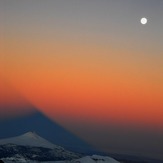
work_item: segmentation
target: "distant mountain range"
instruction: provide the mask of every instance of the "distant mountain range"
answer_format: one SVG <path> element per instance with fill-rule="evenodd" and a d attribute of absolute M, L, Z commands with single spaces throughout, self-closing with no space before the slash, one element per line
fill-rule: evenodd
<path fill-rule="evenodd" d="M 6 163 L 15 163 L 13 162 L 20 163 L 34 163 L 42 162 L 46 163 L 50 162 L 59 163 L 119 163 L 119 162 L 109 157 L 99 156 L 95 155 L 91 156 L 84 156 L 78 153 L 70 152 L 72 151 L 67 150 L 60 146 L 58 146 L 39 136 L 39 135 L 34 132 L 28 132 L 24 134 L 19 136 L 0 140 L 0 159 Z"/>

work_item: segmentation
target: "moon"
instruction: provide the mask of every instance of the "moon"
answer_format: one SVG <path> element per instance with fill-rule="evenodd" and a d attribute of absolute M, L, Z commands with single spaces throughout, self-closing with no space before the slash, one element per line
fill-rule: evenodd
<path fill-rule="evenodd" d="M 141 18 L 140 22 L 142 22 L 140 23 L 144 25 L 147 24 L 148 21 L 147 18 L 143 17 L 145 18 Z"/>

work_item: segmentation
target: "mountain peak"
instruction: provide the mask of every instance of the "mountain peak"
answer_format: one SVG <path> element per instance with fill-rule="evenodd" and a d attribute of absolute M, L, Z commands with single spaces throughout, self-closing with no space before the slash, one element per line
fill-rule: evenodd
<path fill-rule="evenodd" d="M 21 136 L 37 139 L 39 139 L 41 137 L 34 131 L 30 131 L 26 133 Z"/>
<path fill-rule="evenodd" d="M 34 162 L 40 160 L 48 161 L 55 160 L 60 160 L 69 159 L 67 160 L 75 159 L 79 158 L 79 154 L 66 150 L 62 147 L 56 145 L 41 137 L 34 132 L 28 132 L 24 134 L 19 136 L 18 136 L 0 140 L 0 159 L 6 160 L 3 162 L 9 162 L 11 161 L 9 160 L 14 160 L 10 162 L 19 162 L 19 163 L 26 162 Z"/>
<path fill-rule="evenodd" d="M 30 114 L 13 118 L 11 119 L 1 120 L 0 118 L 0 127 L 2 132 L 0 134 L 0 139 L 9 138 L 14 136 L 17 135 L 27 134 L 26 138 L 30 138 L 29 133 L 28 134 L 25 132 L 32 131 L 36 131 L 31 133 L 35 133 L 40 136 L 55 144 L 60 145 L 67 149 L 75 151 L 84 153 L 88 152 L 89 153 L 93 153 L 97 152 L 93 147 L 84 141 L 79 138 L 75 135 L 66 129 L 64 128 L 54 121 L 53 121 L 40 112 L 35 112 L 32 114 Z"/>
<path fill-rule="evenodd" d="M 41 137 L 37 134 L 35 133 L 37 132 L 30 132 L 32 131 L 28 132 L 22 135 L 15 137 L 13 137 L 5 139 L 1 139 L 0 141 L 0 145 L 5 144 L 12 144 L 19 145 L 28 146 L 43 147 L 52 149 L 57 148 L 61 148 L 61 147 L 56 145 Z"/>

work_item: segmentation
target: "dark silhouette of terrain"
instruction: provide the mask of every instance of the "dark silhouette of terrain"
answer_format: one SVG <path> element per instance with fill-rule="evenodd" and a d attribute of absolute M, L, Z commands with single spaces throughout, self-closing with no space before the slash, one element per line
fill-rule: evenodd
<path fill-rule="evenodd" d="M 2 131 L 4 131 L 0 133 L 0 139 L 6 138 L 8 137 L 12 137 L 20 135 L 29 131 L 35 131 L 37 134 L 46 139 L 57 145 L 63 146 L 65 148 L 76 152 L 80 152 L 84 153 L 88 152 L 94 152 L 95 154 L 95 150 L 92 147 L 82 140 L 68 131 L 58 124 L 46 117 L 46 116 L 39 112 L 35 112 L 35 113 L 28 115 L 11 119 L 5 120 L 0 120 L 0 130 Z"/>

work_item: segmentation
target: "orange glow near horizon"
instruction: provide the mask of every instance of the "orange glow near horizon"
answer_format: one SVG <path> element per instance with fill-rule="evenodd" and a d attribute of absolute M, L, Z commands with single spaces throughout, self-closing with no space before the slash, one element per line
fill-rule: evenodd
<path fill-rule="evenodd" d="M 157 67 L 149 69 L 151 64 L 150 59 L 145 66 L 143 61 L 135 62 L 129 54 L 125 54 L 126 50 L 120 52 L 112 48 L 105 49 L 101 55 L 101 60 L 99 60 L 101 47 L 96 47 L 96 49 L 88 51 L 87 47 L 84 48 L 79 46 L 79 44 L 65 44 L 59 45 L 52 47 L 50 45 L 49 49 L 51 48 L 50 54 L 47 56 L 36 47 L 30 44 L 33 48 L 32 54 L 29 48 L 26 49 L 26 45 L 19 47 L 14 46 L 9 50 L 7 52 L 6 56 L 11 56 L 11 54 L 15 56 L 12 60 L 6 57 L 4 63 L 9 63 L 5 65 L 5 73 L 3 74 L 15 87 L 27 99 L 34 105 L 41 109 L 41 111 L 64 125 L 68 123 L 75 123 L 72 121 L 84 122 L 99 123 L 103 124 L 108 122 L 119 124 L 132 124 L 163 127 L 163 104 L 162 97 L 163 93 L 162 84 L 163 79 L 161 75 L 162 68 Z M 108 60 L 103 60 L 106 53 L 110 54 L 114 54 L 115 57 L 108 57 Z M 30 55 L 21 56 L 23 49 L 27 50 L 23 53 Z M 91 59 L 91 55 L 97 56 Z M 74 56 L 76 52 L 78 56 Z M 74 52 L 74 45 L 76 50 Z M 117 53 L 122 53 L 121 55 Z"/>
<path fill-rule="evenodd" d="M 40 28 L 36 26 L 28 24 L 26 30 L 17 24 L 14 28 L 6 27 L 10 32 L 5 32 L 3 47 L 1 50 L 1 73 L 6 79 L 12 85 L 33 105 L 38 107 L 41 111 L 64 125 L 86 121 L 92 123 L 100 123 L 102 124 L 112 122 L 118 124 L 134 124 L 150 126 L 163 126 L 163 78 L 162 74 L 163 70 L 162 63 L 163 57 L 161 54 L 163 49 L 155 50 L 156 44 L 148 48 L 141 47 L 139 40 L 136 36 L 132 38 L 125 36 L 126 42 L 123 42 L 118 34 L 110 33 L 109 38 L 94 32 L 86 35 L 82 35 L 82 31 L 75 34 L 72 29 L 68 32 L 62 28 L 50 29 L 45 32 Z M 145 45 L 151 45 L 150 40 L 146 40 Z M 158 52 L 158 56 L 153 56 L 153 52 Z M 53 31 L 53 35 L 50 35 L 49 31 Z M 5 101 L 9 101 L 8 97 L 6 97 Z M 5 90 L 0 94 L 3 96 Z"/>

